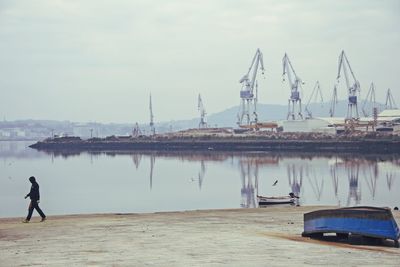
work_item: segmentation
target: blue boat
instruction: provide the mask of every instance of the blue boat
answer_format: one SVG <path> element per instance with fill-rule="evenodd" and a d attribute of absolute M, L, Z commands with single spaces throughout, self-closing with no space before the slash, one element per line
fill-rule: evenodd
<path fill-rule="evenodd" d="M 335 233 L 339 237 L 347 237 L 358 236 L 382 240 L 386 239 L 393 240 L 395 247 L 399 247 L 400 230 L 389 208 L 382 208 L 363 206 L 358 207 L 352 207 L 335 209 L 319 210 L 304 214 L 304 231 L 301 236 L 308 237 L 322 237 L 326 233 Z"/>

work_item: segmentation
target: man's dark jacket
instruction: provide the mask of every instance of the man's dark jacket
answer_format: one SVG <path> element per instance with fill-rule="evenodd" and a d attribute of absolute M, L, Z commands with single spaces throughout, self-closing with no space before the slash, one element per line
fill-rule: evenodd
<path fill-rule="evenodd" d="M 36 200 L 40 200 L 39 188 L 39 184 L 37 182 L 33 182 L 29 194 L 26 196 L 29 196 L 31 200 L 38 201 Z"/>

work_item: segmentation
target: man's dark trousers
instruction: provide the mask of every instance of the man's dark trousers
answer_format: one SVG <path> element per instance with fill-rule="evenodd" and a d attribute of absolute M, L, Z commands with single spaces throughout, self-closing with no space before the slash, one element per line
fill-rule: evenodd
<path fill-rule="evenodd" d="M 34 209 L 36 209 L 36 210 L 42 218 L 45 218 L 46 217 L 42 210 L 40 208 L 37 202 L 37 200 L 31 200 L 31 203 L 30 203 L 28 215 L 26 219 L 27 220 L 29 221 L 31 219 L 33 212 Z"/>

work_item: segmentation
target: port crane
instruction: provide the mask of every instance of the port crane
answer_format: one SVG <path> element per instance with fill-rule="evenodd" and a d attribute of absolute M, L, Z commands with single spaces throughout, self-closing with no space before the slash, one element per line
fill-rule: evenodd
<path fill-rule="evenodd" d="M 309 106 L 311 101 L 313 100 L 315 103 L 319 97 L 322 106 L 323 102 L 322 90 L 321 92 L 321 90 L 319 81 L 316 81 L 316 83 L 311 94 L 309 99 L 305 107 L 305 112 L 307 113 L 307 117 L 309 118 L 313 118 L 312 113 Z"/>
<path fill-rule="evenodd" d="M 335 109 L 337 102 L 338 104 L 337 93 L 337 85 L 335 84 L 334 86 L 333 93 L 330 106 L 330 110 L 329 111 L 330 117 L 333 117 L 335 113 Z"/>
<path fill-rule="evenodd" d="M 301 103 L 300 91 L 301 85 L 305 83 L 297 75 L 286 52 L 283 58 L 283 81 L 285 81 L 285 73 L 288 79 L 291 92 L 290 97 L 288 101 L 288 112 L 287 119 L 295 120 L 298 118 L 303 119 Z M 298 116 L 296 119 L 296 111 Z M 297 111 L 295 110 L 297 105 Z"/>
<path fill-rule="evenodd" d="M 343 72 L 345 77 L 347 89 L 348 89 L 348 107 L 347 111 L 346 120 L 359 120 L 359 115 L 357 105 L 357 92 L 360 92 L 360 84 L 358 80 L 357 80 L 355 76 L 348 60 L 345 54 L 344 50 L 343 49 L 339 57 L 339 61 L 337 79 L 338 84 L 341 76 L 341 72 Z M 353 80 L 353 84 L 351 84 L 349 74 L 349 70 Z"/>
<path fill-rule="evenodd" d="M 200 93 L 198 96 L 198 110 L 200 113 L 200 117 L 199 128 L 207 128 L 206 115 L 206 110 L 205 110 L 203 102 Z"/>
<path fill-rule="evenodd" d="M 251 121 L 250 117 L 251 107 L 253 107 L 253 111 L 252 113 L 255 118 L 256 123 L 257 121 L 257 109 L 256 107 L 258 95 L 257 88 L 258 86 L 256 80 L 257 74 L 259 67 L 262 72 L 263 76 L 265 71 L 263 61 L 263 53 L 258 48 L 249 67 L 248 71 L 239 81 L 242 85 L 240 93 L 241 103 L 240 110 L 238 116 L 238 125 L 242 125 L 244 124 L 250 125 Z M 256 94 L 254 94 L 254 89 L 256 89 Z"/>
<path fill-rule="evenodd" d="M 150 130 L 150 134 L 155 135 L 154 117 L 153 113 L 152 104 L 152 97 L 150 93 L 149 109 L 150 113 L 150 124 L 149 122 Z"/>
<path fill-rule="evenodd" d="M 386 98 L 385 108 L 388 109 L 397 109 L 397 106 L 394 100 L 394 98 L 391 92 L 391 91 L 390 87 L 387 91 Z"/>
<path fill-rule="evenodd" d="M 364 117 L 369 117 L 370 114 L 368 110 L 366 109 L 371 108 L 371 104 L 372 106 L 372 110 L 376 108 L 377 108 L 375 96 L 375 86 L 373 82 L 372 82 L 370 86 L 369 90 L 365 99 L 363 103 L 362 110 Z"/>
<path fill-rule="evenodd" d="M 138 136 L 142 135 L 142 132 L 138 123 L 136 122 L 132 132 L 132 136 L 134 137 L 138 137 Z"/>

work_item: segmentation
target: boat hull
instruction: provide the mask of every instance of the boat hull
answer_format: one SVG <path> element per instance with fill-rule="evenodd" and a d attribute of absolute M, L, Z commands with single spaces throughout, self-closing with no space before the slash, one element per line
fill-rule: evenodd
<path fill-rule="evenodd" d="M 399 228 L 390 210 L 386 208 L 364 207 L 352 207 L 350 208 L 346 208 L 327 210 L 320 210 L 304 214 L 304 229 L 303 236 L 317 236 L 326 233 L 331 233 L 357 235 L 374 238 L 386 239 L 390 239 L 395 241 L 397 245 L 400 234 Z"/>
<path fill-rule="evenodd" d="M 257 196 L 258 202 L 260 206 L 273 205 L 287 204 L 291 204 L 291 205 L 295 204 L 296 199 L 295 198 L 285 197 L 269 197 Z"/>

